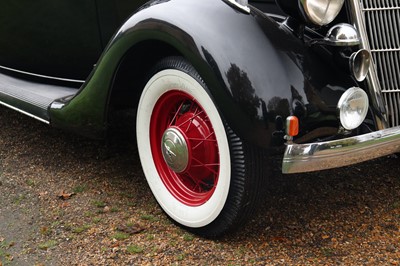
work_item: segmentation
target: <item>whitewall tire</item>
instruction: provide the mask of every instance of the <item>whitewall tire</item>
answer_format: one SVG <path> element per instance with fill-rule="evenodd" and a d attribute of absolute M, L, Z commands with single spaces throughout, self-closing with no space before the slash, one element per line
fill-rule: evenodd
<path fill-rule="evenodd" d="M 213 100 L 208 93 L 208 89 L 192 66 L 183 59 L 173 57 L 164 60 L 158 64 L 143 90 L 138 107 L 136 124 L 137 132 L 137 141 L 140 158 L 144 173 L 151 190 L 159 204 L 169 217 L 182 226 L 200 235 L 213 237 L 223 234 L 243 219 L 248 208 L 243 205 L 248 204 L 246 179 L 241 168 L 245 170 L 243 144 L 223 121 Z M 232 147 L 236 147 L 234 157 L 231 154 Z M 233 168 L 238 169 L 237 173 L 232 174 Z M 235 160 L 235 156 L 241 159 Z"/>

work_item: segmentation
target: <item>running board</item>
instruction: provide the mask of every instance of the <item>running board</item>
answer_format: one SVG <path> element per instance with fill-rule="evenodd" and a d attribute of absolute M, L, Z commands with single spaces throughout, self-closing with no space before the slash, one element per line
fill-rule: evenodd
<path fill-rule="evenodd" d="M 0 72 L 0 104 L 20 112 L 24 114 L 37 119 L 45 123 L 50 123 L 49 119 L 48 108 L 54 100 L 61 98 L 77 94 L 78 88 L 47 84 L 29 81 L 11 76 Z"/>

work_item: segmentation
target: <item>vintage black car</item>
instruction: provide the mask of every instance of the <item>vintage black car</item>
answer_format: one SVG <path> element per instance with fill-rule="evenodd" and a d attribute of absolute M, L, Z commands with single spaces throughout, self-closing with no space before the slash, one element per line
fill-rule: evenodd
<path fill-rule="evenodd" d="M 53 126 L 96 138 L 105 136 L 110 112 L 123 108 L 137 110 L 136 126 L 137 143 L 144 174 L 157 201 L 169 217 L 192 232 L 207 237 L 219 236 L 236 228 L 252 216 L 263 196 L 264 187 L 276 158 L 282 161 L 282 173 L 299 173 L 343 166 L 398 152 L 400 143 L 400 29 L 398 1 L 342 0 L 195 0 L 72 0 L 44 1 L 0 0 L 0 103 Z"/>

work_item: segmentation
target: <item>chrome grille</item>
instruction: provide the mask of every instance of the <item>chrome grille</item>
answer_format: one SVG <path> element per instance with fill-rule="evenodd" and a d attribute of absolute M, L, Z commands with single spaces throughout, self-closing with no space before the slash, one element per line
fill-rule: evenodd
<path fill-rule="evenodd" d="M 400 125 L 400 0 L 361 0 L 360 7 L 364 18 L 365 28 L 374 64 L 382 95 L 386 105 L 390 127 Z"/>

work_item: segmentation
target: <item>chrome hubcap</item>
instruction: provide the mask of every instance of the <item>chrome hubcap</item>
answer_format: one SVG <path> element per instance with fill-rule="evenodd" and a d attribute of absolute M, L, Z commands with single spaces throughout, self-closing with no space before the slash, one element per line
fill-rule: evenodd
<path fill-rule="evenodd" d="M 187 142 L 183 134 L 177 128 L 171 127 L 166 130 L 162 136 L 161 147 L 163 157 L 166 163 L 170 169 L 177 173 L 181 173 L 187 168 L 189 161 L 189 152 Z"/>

